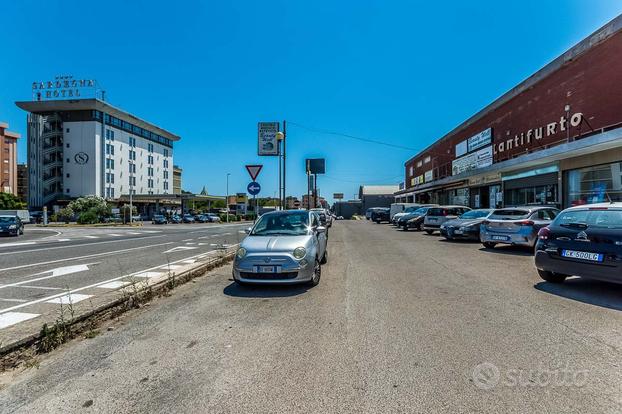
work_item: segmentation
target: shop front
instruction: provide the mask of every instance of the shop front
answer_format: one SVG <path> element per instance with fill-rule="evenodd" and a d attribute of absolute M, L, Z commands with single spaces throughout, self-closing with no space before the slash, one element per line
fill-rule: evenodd
<path fill-rule="evenodd" d="M 558 164 L 544 167 L 515 173 L 506 174 L 502 177 L 503 185 L 503 203 L 506 207 L 528 205 L 553 205 L 561 208 L 558 189 L 559 183 L 559 169 Z"/>
<path fill-rule="evenodd" d="M 602 202 L 618 202 L 622 201 L 622 162 L 614 162 L 605 164 L 570 170 L 564 172 L 565 193 L 565 206 L 568 207 L 577 205 L 590 204 Z"/>

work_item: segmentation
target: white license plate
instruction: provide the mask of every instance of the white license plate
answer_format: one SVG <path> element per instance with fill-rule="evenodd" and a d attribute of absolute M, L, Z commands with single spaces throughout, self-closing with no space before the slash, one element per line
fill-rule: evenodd
<path fill-rule="evenodd" d="M 603 254 L 594 253 L 578 251 L 570 250 L 562 250 L 562 256 L 564 257 L 585 260 L 599 262 L 603 262 Z"/>
<path fill-rule="evenodd" d="M 463 231 L 461 230 L 456 230 L 455 229 L 454 234 L 461 235 L 463 234 Z"/>
<path fill-rule="evenodd" d="M 437 218 L 428 218 L 429 221 L 433 221 L 436 222 L 437 220 Z"/>
<path fill-rule="evenodd" d="M 492 235 L 491 238 L 492 240 L 503 241 L 507 241 L 509 240 L 509 236 L 499 235 Z"/>
<path fill-rule="evenodd" d="M 276 266 L 258 266 L 257 269 L 258 273 L 276 273 Z"/>

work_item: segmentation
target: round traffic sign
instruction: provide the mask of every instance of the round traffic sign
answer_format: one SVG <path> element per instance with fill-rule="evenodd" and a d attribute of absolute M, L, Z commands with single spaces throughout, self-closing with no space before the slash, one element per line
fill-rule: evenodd
<path fill-rule="evenodd" d="M 249 183 L 247 187 L 247 189 L 248 193 L 254 196 L 260 193 L 261 187 L 259 183 L 254 181 L 253 182 Z"/>

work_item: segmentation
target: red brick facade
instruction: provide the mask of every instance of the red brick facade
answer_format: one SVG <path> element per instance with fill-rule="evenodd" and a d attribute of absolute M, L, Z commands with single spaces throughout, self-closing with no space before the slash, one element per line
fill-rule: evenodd
<path fill-rule="evenodd" d="M 574 50 L 572 60 L 565 56 L 563 64 L 550 73 L 543 75 L 538 73 L 533 77 L 545 76 L 505 102 L 487 111 L 477 119 L 478 114 L 413 158 L 405 163 L 406 188 L 414 187 L 414 178 L 424 175 L 426 171 L 433 170 L 434 180 L 452 175 L 452 162 L 455 158 L 455 145 L 488 128 L 492 128 L 494 162 L 499 162 L 571 140 L 578 139 L 622 124 L 622 31 L 598 43 L 596 35 L 586 40 L 591 43 L 585 52 Z M 429 163 L 424 162 L 429 156 Z M 422 165 L 417 167 L 420 160 Z"/>
<path fill-rule="evenodd" d="M 8 124 L 0 122 L 0 192 L 8 192 L 17 195 L 17 139 L 21 136 L 18 134 L 7 130 Z"/>

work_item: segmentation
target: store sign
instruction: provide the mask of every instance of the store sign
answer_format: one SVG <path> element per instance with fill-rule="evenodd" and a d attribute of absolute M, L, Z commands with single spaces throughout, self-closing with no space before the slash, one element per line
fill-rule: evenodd
<path fill-rule="evenodd" d="M 429 170 L 425 172 L 424 175 L 425 182 L 428 182 L 433 181 L 433 170 Z"/>
<path fill-rule="evenodd" d="M 468 152 L 471 152 L 475 150 L 483 147 L 492 143 L 492 128 L 489 128 L 471 137 L 467 140 Z"/>
<path fill-rule="evenodd" d="M 484 185 L 501 181 L 501 174 L 499 173 L 493 173 L 491 174 L 487 174 L 487 175 L 470 178 L 469 179 L 469 185 L 474 187 Z"/>
<path fill-rule="evenodd" d="M 456 145 L 455 150 L 455 155 L 456 157 L 460 157 L 468 152 L 468 147 L 466 139 L 465 141 L 462 141 Z"/>
<path fill-rule="evenodd" d="M 272 156 L 279 155 L 279 147 L 278 143 L 277 134 L 279 131 L 279 122 L 258 122 L 258 155 L 263 156 Z"/>
<path fill-rule="evenodd" d="M 73 76 L 56 76 L 54 80 L 48 81 L 36 81 L 32 83 L 32 99 L 37 101 L 46 100 L 50 100 L 68 98 L 79 98 L 85 95 L 91 96 L 94 93 L 84 93 L 87 92 L 94 92 L 96 85 L 96 80 L 92 79 L 74 79 Z"/>
<path fill-rule="evenodd" d="M 559 121 L 552 122 L 540 127 L 528 130 L 519 134 L 515 134 L 514 137 L 498 142 L 493 146 L 494 154 L 502 153 L 511 150 L 515 148 L 528 147 L 534 142 L 537 142 L 545 137 L 549 137 L 558 133 L 565 132 L 569 126 L 576 127 L 582 123 L 583 119 L 583 114 L 579 112 L 571 115 L 569 120 L 564 116 L 561 117 Z"/>
<path fill-rule="evenodd" d="M 424 183 L 424 175 L 419 175 L 421 176 L 417 176 L 412 179 L 414 185 L 420 185 Z"/>
<path fill-rule="evenodd" d="M 452 175 L 457 175 L 464 172 L 486 167 L 492 165 L 493 161 L 493 150 L 492 146 L 489 146 L 455 160 L 452 163 Z"/>
<path fill-rule="evenodd" d="M 338 199 L 340 200 L 344 198 L 344 193 L 334 193 L 333 195 L 333 199 Z"/>

